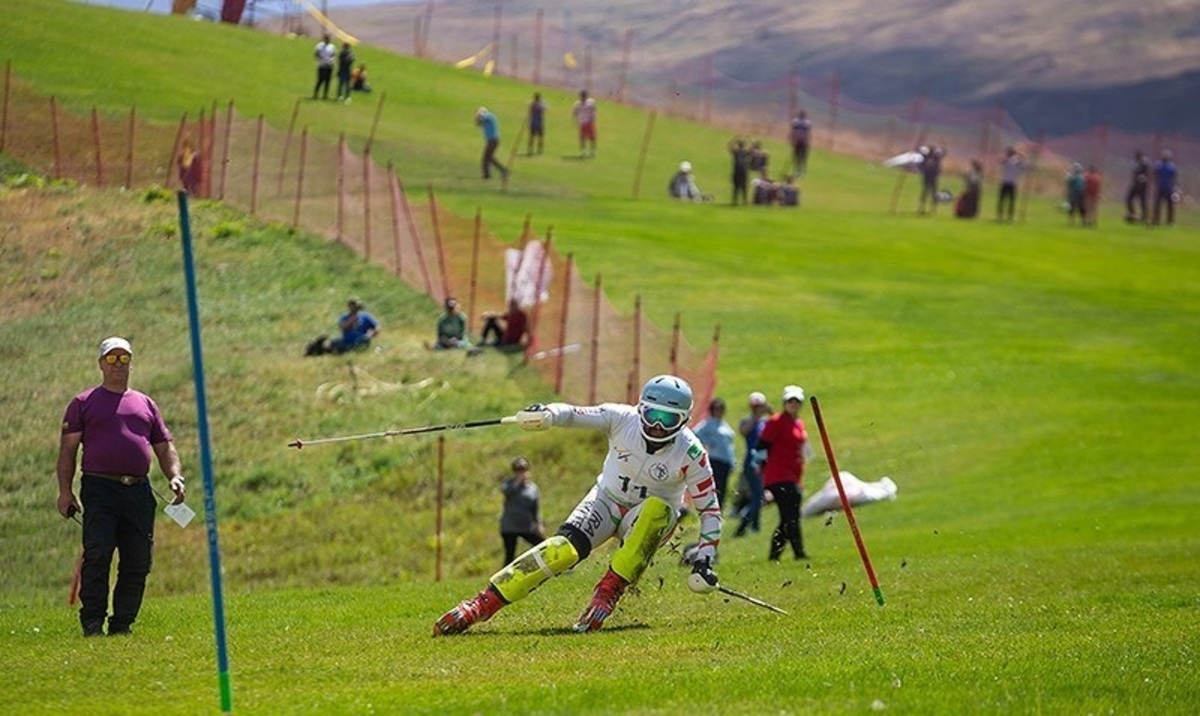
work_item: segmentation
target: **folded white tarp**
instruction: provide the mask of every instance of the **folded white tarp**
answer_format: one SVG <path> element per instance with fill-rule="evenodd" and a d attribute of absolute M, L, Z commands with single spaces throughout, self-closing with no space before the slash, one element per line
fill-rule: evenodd
<path fill-rule="evenodd" d="M 897 486 L 891 478 L 886 476 L 875 482 L 864 482 L 851 473 L 841 470 L 839 475 L 848 500 L 852 506 L 886 500 L 895 500 L 897 493 Z M 840 511 L 842 507 L 835 482 L 831 477 L 817 492 L 811 494 L 802 504 L 801 517 L 809 517 L 832 511 Z"/>

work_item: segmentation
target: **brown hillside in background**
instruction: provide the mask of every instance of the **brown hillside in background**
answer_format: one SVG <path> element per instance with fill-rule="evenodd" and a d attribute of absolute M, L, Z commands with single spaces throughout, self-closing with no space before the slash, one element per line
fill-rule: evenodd
<path fill-rule="evenodd" d="M 805 78 L 840 76 L 840 90 L 848 99 L 869 104 L 902 104 L 923 93 L 934 101 L 965 106 L 1004 106 L 1029 133 L 1065 134 L 1104 123 L 1130 132 L 1177 132 L 1200 137 L 1200 3 L 1190 0 L 1012 0 L 1004 3 L 991 0 L 841 0 L 835 3 L 792 0 L 721 2 L 714 0 L 611 0 L 601 3 L 549 3 L 542 0 L 439 0 L 433 3 L 382 5 L 337 10 L 332 19 L 364 42 L 413 54 L 418 30 L 428 33 L 427 55 L 441 59 L 467 57 L 497 37 L 497 8 L 500 18 L 498 73 L 509 71 L 513 47 L 517 47 L 518 75 L 526 79 L 532 66 L 537 10 L 543 10 L 543 79 L 552 82 L 582 80 L 583 66 L 621 66 L 627 32 L 631 40 L 629 83 L 663 86 L 710 71 L 720 82 L 775 82 L 795 71 Z M 580 66 L 570 73 L 563 65 L 564 52 L 572 52 Z M 317 24 L 307 19 L 299 27 L 316 35 Z"/>

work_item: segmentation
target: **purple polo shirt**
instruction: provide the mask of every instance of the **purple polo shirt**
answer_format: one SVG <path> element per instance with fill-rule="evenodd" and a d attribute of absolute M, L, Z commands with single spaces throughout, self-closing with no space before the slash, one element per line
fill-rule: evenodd
<path fill-rule="evenodd" d="M 97 386 L 75 396 L 67 407 L 63 420 L 62 434 L 82 433 L 82 472 L 115 475 L 148 476 L 153 452 L 151 446 L 174 439 L 163 421 L 156 403 L 145 394 L 131 389 L 119 394 Z"/>

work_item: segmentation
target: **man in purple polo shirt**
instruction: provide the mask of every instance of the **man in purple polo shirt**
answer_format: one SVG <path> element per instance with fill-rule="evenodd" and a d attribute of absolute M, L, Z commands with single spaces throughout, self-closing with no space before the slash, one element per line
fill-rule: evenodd
<path fill-rule="evenodd" d="M 100 636 L 107 616 L 109 635 L 129 634 L 140 608 L 151 563 L 156 504 L 148 478 L 152 453 L 168 480 L 177 505 L 185 499 L 185 484 L 172 438 L 153 399 L 128 387 L 133 348 L 125 338 L 111 337 L 100 343 L 98 364 L 103 376 L 102 384 L 75 395 L 65 411 L 56 470 L 59 489 L 57 508 L 63 517 L 70 517 L 83 506 L 83 555 L 80 585 L 80 618 L 84 636 Z M 110 567 L 114 551 L 120 552 L 117 580 L 112 597 L 112 614 L 108 616 Z M 72 490 L 79 445 L 83 446 L 79 501 Z"/>

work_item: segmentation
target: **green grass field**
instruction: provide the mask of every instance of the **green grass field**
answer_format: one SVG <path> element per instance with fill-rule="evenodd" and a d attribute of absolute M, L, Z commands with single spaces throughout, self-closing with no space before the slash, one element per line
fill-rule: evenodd
<path fill-rule="evenodd" d="M 437 440 L 427 437 L 288 451 L 287 440 L 505 415 L 552 392 L 509 357 L 430 356 L 424 349 L 438 306 L 325 239 L 257 224 L 232 208 L 201 201 L 193 207 L 235 710 L 244 713 L 1159 713 L 1192 713 L 1200 699 L 1196 514 L 1200 269 L 1193 206 L 1170 231 L 1129 227 L 1107 206 L 1095 231 L 1067 227 L 1053 195 L 1031 198 L 1027 222 L 1015 226 L 914 216 L 916 182 L 909 183 L 896 216 L 886 210 L 895 177 L 865 160 L 817 153 L 797 212 L 676 204 L 662 197 L 669 170 L 683 157 L 696 164 L 705 190 L 724 198 L 728 131 L 658 116 L 640 201 L 631 199 L 633 168 L 647 118 L 635 109 L 602 104 L 600 157 L 588 163 L 563 158 L 576 151 L 566 123 L 571 92 L 554 89 L 546 157 L 518 158 L 507 194 L 476 178 L 480 138 L 470 119 L 478 103 L 498 111 L 509 147 L 532 87 L 359 48 L 386 103 L 374 156 L 394 162 L 410 186 L 433 185 L 449 209 L 467 218 L 480 206 L 491 229 L 515 239 L 527 214 L 588 274 L 602 274 L 610 301 L 628 309 L 639 294 L 651 319 L 665 327 L 678 309 L 693 343 L 721 324 L 720 392 L 739 414 L 745 393 L 798 383 L 820 397 L 841 467 L 865 479 L 894 478 L 900 499 L 856 512 L 888 603 L 876 606 L 844 518 L 805 522 L 809 562 L 768 565 L 766 533 L 721 543 L 721 579 L 792 612 L 784 618 L 740 602 L 692 595 L 667 551 L 599 633 L 580 637 L 568 631 L 607 563 L 607 550 L 461 638 L 430 639 L 432 621 L 500 566 L 496 477 L 516 452 L 531 456 L 550 525 L 562 519 L 591 483 L 604 448 L 597 436 L 494 428 L 447 437 L 444 581 L 434 582 Z M 176 207 L 132 192 L 52 187 L 0 189 L 0 364 L 8 374 L 0 454 L 0 687 L 13 714 L 218 712 L 205 529 L 160 522 L 148 597 L 133 639 L 83 640 L 66 598 L 79 530 L 53 511 L 57 426 L 69 397 L 98 381 L 92 346 L 109 333 L 128 334 L 139 348 L 132 384 L 156 397 L 178 439 L 197 509 L 203 504 Z M 312 83 L 311 41 L 47 0 L 7 6 L 0 22 L 16 77 L 75 112 L 138 113 L 170 122 L 219 98 L 280 128 Z M 344 359 L 300 359 L 300 349 L 354 293 L 384 322 L 379 351 Z M 313 135 L 363 142 L 375 105 L 302 102 Z M 809 464 L 809 492 L 829 475 L 823 456 Z M 357 382 L 378 392 L 328 399 Z"/>

